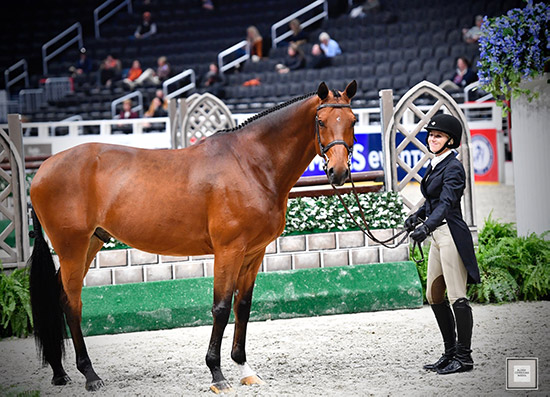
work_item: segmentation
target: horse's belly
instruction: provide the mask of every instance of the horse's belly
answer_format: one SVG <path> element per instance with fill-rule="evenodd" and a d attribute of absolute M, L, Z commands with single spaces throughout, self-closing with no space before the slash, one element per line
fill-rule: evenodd
<path fill-rule="evenodd" d="M 115 238 L 137 249 L 158 254 L 180 256 L 212 254 L 212 245 L 204 216 L 199 216 L 202 211 L 198 207 L 194 212 L 184 208 L 176 212 L 160 205 L 153 208 L 142 208 L 142 211 L 118 211 L 115 217 L 107 217 L 102 221 L 100 226 L 106 230 Z"/>

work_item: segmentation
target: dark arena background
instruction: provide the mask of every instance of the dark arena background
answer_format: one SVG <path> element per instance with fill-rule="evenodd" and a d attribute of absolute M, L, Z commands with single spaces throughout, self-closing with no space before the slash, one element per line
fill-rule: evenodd
<path fill-rule="evenodd" d="M 488 216 L 507 222 L 516 222 L 510 124 L 492 97 L 476 86 L 479 45 L 464 36 L 476 24 L 476 16 L 496 17 L 526 4 L 523 0 L 111 0 L 20 0 L 3 2 L 0 39 L 0 125 L 7 131 L 9 113 L 21 115 L 23 154 L 27 172 L 34 172 L 46 158 L 77 144 L 94 140 L 154 149 L 179 148 L 194 144 L 212 133 L 203 129 L 209 109 L 194 109 L 198 126 L 191 135 L 174 145 L 175 107 L 153 107 L 157 96 L 179 103 L 209 92 L 222 101 L 236 125 L 257 114 L 318 89 L 321 82 L 340 92 L 354 79 L 358 89 L 350 104 L 358 118 L 353 166 L 358 173 L 380 172 L 382 176 L 362 181 L 364 192 L 382 192 L 384 153 L 380 90 L 392 90 L 394 107 L 417 84 L 427 81 L 443 89 L 466 112 L 473 143 L 485 142 L 472 160 L 471 191 L 476 200 L 474 228 L 481 229 Z M 548 396 L 550 392 L 550 302 L 546 299 L 498 304 L 474 303 L 473 353 L 475 370 L 446 377 L 423 370 L 421 366 L 442 353 L 441 337 L 431 309 L 426 303 L 408 241 L 394 250 L 378 245 L 356 230 L 348 233 L 332 232 L 284 236 L 269 245 L 257 280 L 248 331 L 248 359 L 266 385 L 241 386 L 239 368 L 230 360 L 234 315 L 223 337 L 222 366 L 236 396 Z M 94 367 L 106 384 L 99 392 L 106 396 L 189 396 L 212 395 L 205 356 L 212 328 L 213 256 L 171 257 L 125 248 L 99 252 L 84 281 L 82 329 Z M 74 365 L 76 356 L 68 338 L 64 364 L 72 382 L 62 386 L 51 386 L 51 368 L 41 366 L 32 336 L 0 339 L 0 396 L 83 396 L 85 381 Z M 537 359 L 537 390 L 508 390 L 509 358 Z M 293 18 L 302 22 L 299 51 L 304 60 L 298 65 L 288 56 Z M 315 50 L 324 31 L 339 44 L 341 54 L 320 59 Z M 460 57 L 469 63 L 473 78 L 468 86 L 450 86 Z M 147 13 L 157 29 L 150 37 L 137 38 L 135 32 Z M 402 158 L 412 169 L 421 157 L 418 148 L 408 148 Z M 150 72 L 152 79 L 128 81 L 134 61 L 140 62 L 143 77 Z M 304 172 L 304 177 L 326 177 L 318 159 Z M 414 102 L 424 111 L 436 102 L 427 94 Z M 248 28 L 256 27 L 262 41 L 247 42 Z M 158 79 L 159 61 L 165 58 L 169 71 Z M 310 197 L 306 186 L 305 191 L 293 190 L 290 197 Z M 379 239 L 393 236 L 389 230 L 374 230 Z M 108 72 L 104 65 L 113 56 L 116 68 Z M 88 68 L 80 73 L 78 61 L 84 59 Z M 9 271 L 22 265 L 2 266 Z"/>
<path fill-rule="evenodd" d="M 166 56 L 173 76 L 189 68 L 195 72 L 199 89 L 211 62 L 218 63 L 218 54 L 245 39 L 248 25 L 256 26 L 263 38 L 262 59 L 258 62 L 250 61 L 228 71 L 222 97 L 232 112 L 255 112 L 298 95 L 315 90 L 320 80 L 340 90 L 352 79 L 357 79 L 359 88 L 354 100 L 354 107 L 378 107 L 379 90 L 392 88 L 397 98 L 417 83 L 425 79 L 437 85 L 453 76 L 457 57 L 466 56 L 474 69 L 479 56 L 477 44 L 467 44 L 462 38 L 462 30 L 473 26 L 476 15 L 496 16 L 525 3 L 521 0 L 493 1 L 428 1 L 382 0 L 378 11 L 367 11 L 353 19 L 352 10 L 365 2 L 327 0 L 328 16 L 304 28 L 308 40 L 303 49 L 306 59 L 306 67 L 287 74 L 277 73 L 276 65 L 285 61 L 287 46 L 284 40 L 273 48 L 271 26 L 313 2 L 305 0 L 231 1 L 215 1 L 213 10 L 204 9 L 200 0 L 133 0 L 131 13 L 125 6 L 99 25 L 99 39 L 94 22 L 94 10 L 104 2 L 87 0 L 77 2 L 57 0 L 45 2 L 23 0 L 11 3 L 5 22 L 1 25 L 0 68 L 3 72 L 21 60 L 27 60 L 29 79 L 27 87 L 24 79 L 9 87 L 8 99 L 17 103 L 20 89 L 37 89 L 43 86 L 46 78 L 71 76 L 70 69 L 79 58 L 79 40 L 50 59 L 45 72 L 42 46 L 76 23 L 82 26 L 82 45 L 93 64 L 91 72 L 84 78 L 74 79 L 74 93 L 56 101 L 48 101 L 22 114 L 25 121 L 58 121 L 79 114 L 84 120 L 110 118 L 112 101 L 130 92 L 129 88 L 117 83 L 108 88 L 100 83 L 99 66 L 109 53 L 120 60 L 123 76 L 135 59 L 140 60 L 143 70 L 157 67 L 157 57 Z M 324 30 L 341 45 L 342 53 L 324 68 L 312 69 L 311 49 Z M 150 11 L 158 33 L 145 39 L 137 40 L 131 37 L 146 11 Z M 157 87 L 148 83 L 140 88 L 148 105 Z M 100 10 L 99 19 L 111 11 L 119 2 Z M 255 79 L 261 81 L 259 86 L 242 86 L 246 82 Z M 47 50 L 47 56 L 56 51 L 59 45 L 50 45 Z M 463 91 L 453 94 L 458 102 L 463 101 Z M 5 88 L 6 80 L 0 82 L 0 88 Z M 280 31 L 289 31 L 285 24 Z"/>

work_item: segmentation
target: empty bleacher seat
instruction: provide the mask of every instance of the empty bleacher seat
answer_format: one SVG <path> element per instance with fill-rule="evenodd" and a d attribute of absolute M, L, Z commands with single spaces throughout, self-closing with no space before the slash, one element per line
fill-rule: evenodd
<path fill-rule="evenodd" d="M 422 70 L 424 73 L 428 73 L 432 71 L 436 71 L 437 70 L 438 62 L 439 64 L 438 59 L 432 58 L 425 60 L 422 66 Z"/>
<path fill-rule="evenodd" d="M 375 75 L 379 77 L 385 76 L 389 76 L 390 74 L 390 63 L 388 62 L 383 62 L 375 66 Z"/>
<path fill-rule="evenodd" d="M 438 60 L 445 58 L 449 55 L 449 45 L 447 44 L 441 44 L 443 45 L 438 45 L 434 50 L 433 57 Z"/>
<path fill-rule="evenodd" d="M 407 66 L 407 73 L 410 75 L 417 73 L 421 71 L 421 60 L 419 59 L 414 59 L 409 62 Z"/>
<path fill-rule="evenodd" d="M 391 66 L 391 74 L 395 76 L 398 75 L 405 73 L 407 66 L 407 65 L 406 61 L 402 60 L 401 61 L 397 61 L 392 63 Z"/>
<path fill-rule="evenodd" d="M 377 88 L 378 90 L 387 89 L 391 89 L 393 88 L 392 85 L 393 78 L 390 76 L 384 76 L 377 79 Z"/>
<path fill-rule="evenodd" d="M 403 74 L 395 76 L 393 79 L 393 88 L 399 92 L 403 92 L 401 91 L 406 90 L 409 88 L 408 83 L 408 77 L 407 75 L 403 73 Z"/>

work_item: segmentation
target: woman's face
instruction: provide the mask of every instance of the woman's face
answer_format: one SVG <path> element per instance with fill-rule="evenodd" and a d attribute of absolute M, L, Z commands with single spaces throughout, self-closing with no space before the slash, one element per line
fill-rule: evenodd
<path fill-rule="evenodd" d="M 436 153 L 443 148 L 446 143 L 450 137 L 446 134 L 440 131 L 433 130 L 429 132 L 428 138 L 428 142 L 429 146 L 431 152 Z M 446 148 L 441 154 L 445 153 L 450 148 Z"/>

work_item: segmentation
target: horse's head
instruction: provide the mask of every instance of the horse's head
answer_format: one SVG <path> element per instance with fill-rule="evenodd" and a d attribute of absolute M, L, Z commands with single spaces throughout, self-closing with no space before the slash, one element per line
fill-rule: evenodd
<path fill-rule="evenodd" d="M 355 94 L 357 89 L 357 82 L 354 80 L 348 84 L 344 92 L 334 91 L 329 91 L 327 85 L 323 82 L 318 86 L 317 94 L 321 101 L 320 105 L 317 107 L 316 122 L 315 126 L 317 143 L 317 154 L 324 158 L 325 164 L 325 169 L 330 183 L 338 186 L 343 185 L 350 173 L 350 166 L 354 140 L 354 126 L 356 122 L 356 118 L 351 108 L 350 101 Z"/>

